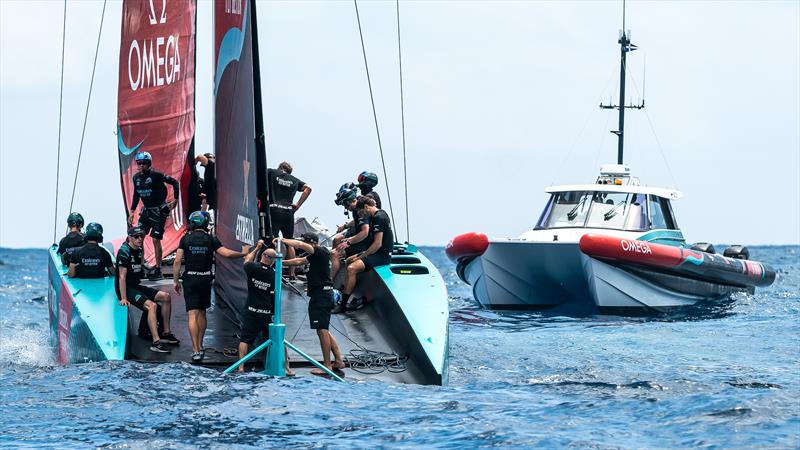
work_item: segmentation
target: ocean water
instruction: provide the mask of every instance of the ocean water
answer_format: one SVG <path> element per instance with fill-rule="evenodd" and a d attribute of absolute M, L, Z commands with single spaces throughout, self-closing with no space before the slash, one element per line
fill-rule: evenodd
<path fill-rule="evenodd" d="M 752 257 L 770 264 L 780 272 L 777 283 L 752 295 L 738 295 L 718 307 L 703 307 L 678 315 L 647 319 L 596 317 L 575 319 L 531 313 L 500 313 L 481 310 L 472 300 L 470 288 L 458 280 L 441 247 L 423 249 L 445 275 L 450 295 L 450 384 L 444 387 L 387 384 L 374 382 L 340 383 L 314 378 L 277 380 L 257 374 L 223 378 L 217 371 L 184 364 L 148 365 L 129 362 L 109 362 L 59 367 L 48 344 L 47 257 L 45 250 L 0 250 L 0 448 L 381 448 L 481 448 L 800 448 L 800 246 L 752 247 Z"/>

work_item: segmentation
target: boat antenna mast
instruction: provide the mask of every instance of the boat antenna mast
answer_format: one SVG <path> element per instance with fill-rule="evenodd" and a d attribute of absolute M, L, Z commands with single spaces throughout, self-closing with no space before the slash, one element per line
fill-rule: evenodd
<path fill-rule="evenodd" d="M 620 90 L 619 105 L 614 105 L 609 103 L 608 105 L 600 104 L 601 109 L 619 109 L 619 119 L 618 130 L 613 130 L 610 132 L 618 136 L 618 151 L 617 164 L 623 164 L 624 126 L 624 117 L 625 109 L 643 109 L 645 105 L 643 98 L 640 104 L 632 104 L 624 105 L 625 93 L 626 69 L 626 53 L 637 49 L 638 47 L 631 43 L 631 34 L 630 30 L 625 31 L 625 0 L 623 0 L 623 25 L 618 42 L 620 46 L 621 61 L 620 66 Z"/>

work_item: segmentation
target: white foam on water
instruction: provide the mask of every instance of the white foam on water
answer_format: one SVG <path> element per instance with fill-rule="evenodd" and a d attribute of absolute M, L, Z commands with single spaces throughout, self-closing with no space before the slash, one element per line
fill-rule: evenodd
<path fill-rule="evenodd" d="M 56 361 L 54 349 L 49 344 L 49 332 L 47 328 L 38 327 L 34 328 L 25 327 L 8 321 L 3 321 L 0 325 L 0 365 L 10 364 L 20 364 L 45 367 L 54 365 Z"/>

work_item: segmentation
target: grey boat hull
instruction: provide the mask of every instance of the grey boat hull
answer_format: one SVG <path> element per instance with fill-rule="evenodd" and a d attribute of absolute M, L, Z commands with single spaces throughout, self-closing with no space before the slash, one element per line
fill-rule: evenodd
<path fill-rule="evenodd" d="M 557 242 L 497 241 L 491 243 L 485 253 L 460 266 L 458 272 L 462 279 L 473 287 L 474 298 L 484 307 L 492 309 L 551 310 L 555 313 L 567 315 L 611 314 L 628 315 L 642 315 L 655 314 L 694 305 L 698 302 L 719 299 L 738 291 L 752 292 L 752 288 L 733 286 L 697 280 L 672 274 L 619 265 L 613 265 L 590 257 L 581 252 L 578 243 Z"/>

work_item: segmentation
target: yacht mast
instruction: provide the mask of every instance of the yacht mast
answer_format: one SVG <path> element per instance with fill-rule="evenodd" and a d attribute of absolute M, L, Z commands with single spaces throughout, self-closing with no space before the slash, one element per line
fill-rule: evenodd
<path fill-rule="evenodd" d="M 637 49 L 637 47 L 631 43 L 631 34 L 630 30 L 625 31 L 625 1 L 623 0 L 623 27 L 620 31 L 620 37 L 618 41 L 620 48 L 621 61 L 620 66 L 620 96 L 618 105 L 605 105 L 601 104 L 600 107 L 604 109 L 619 109 L 619 115 L 618 130 L 610 131 L 618 137 L 618 149 L 617 164 L 623 164 L 624 128 L 624 113 L 626 108 L 639 109 L 644 108 L 644 100 L 638 105 L 624 105 L 625 93 L 626 71 L 626 53 Z"/>

